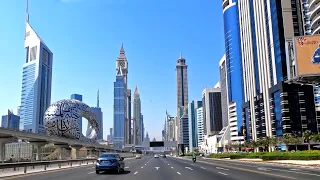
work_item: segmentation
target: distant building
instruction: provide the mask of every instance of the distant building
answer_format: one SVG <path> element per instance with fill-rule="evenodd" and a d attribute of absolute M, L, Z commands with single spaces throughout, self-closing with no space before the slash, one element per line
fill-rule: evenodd
<path fill-rule="evenodd" d="M 83 95 L 77 94 L 72 94 L 71 97 L 71 99 L 77 100 L 82 102 L 83 101 L 82 96 Z M 79 126 L 80 132 L 83 132 L 82 125 L 82 117 L 79 122 Z"/>
<path fill-rule="evenodd" d="M 221 92 L 220 88 L 205 88 L 202 94 L 203 110 L 203 116 L 204 122 L 203 120 L 204 128 L 204 133 L 209 136 L 216 135 L 222 130 L 222 121 L 221 100 Z"/>
<path fill-rule="evenodd" d="M 202 101 L 193 101 L 188 105 L 188 109 L 189 133 L 189 147 L 190 151 L 191 151 L 198 146 L 198 133 L 197 116 L 197 109 L 201 107 L 202 107 Z"/>
<path fill-rule="evenodd" d="M 135 123 L 135 138 L 136 138 L 134 142 L 135 142 L 135 145 L 141 145 L 142 137 L 142 128 L 141 113 L 141 105 L 140 94 L 138 90 L 138 87 L 136 87 L 134 93 L 134 97 L 133 112 L 133 116 Z"/>
<path fill-rule="evenodd" d="M 221 97 L 222 115 L 222 126 L 225 127 L 229 124 L 229 114 L 228 112 L 229 108 L 228 97 L 228 89 L 227 85 L 228 85 L 227 79 L 226 68 L 226 56 L 224 55 L 220 61 L 219 63 L 220 71 L 220 79 Z"/>
<path fill-rule="evenodd" d="M 197 109 L 197 124 L 198 132 L 197 130 L 198 134 L 198 148 L 202 142 L 203 142 L 205 137 L 204 132 L 204 128 L 203 124 L 204 120 L 203 115 L 203 107 L 201 107 Z"/>
<path fill-rule="evenodd" d="M 181 136 L 181 130 L 180 117 L 182 116 L 183 112 L 183 108 L 188 107 L 188 76 L 186 60 L 182 57 L 182 53 L 180 53 L 180 58 L 177 59 L 176 68 L 176 77 L 177 97 L 177 117 L 179 121 L 177 121 L 177 135 L 180 137 L 177 137 L 178 144 L 181 140 L 180 134 Z"/>
<path fill-rule="evenodd" d="M 8 109 L 8 114 L 3 116 L 2 115 L 1 127 L 5 128 L 14 129 L 19 129 L 20 123 L 20 117 L 16 115 L 15 115 L 9 110 Z"/>
<path fill-rule="evenodd" d="M 91 108 L 95 113 L 97 117 L 99 128 L 98 134 L 97 137 L 98 139 L 103 140 L 103 113 L 100 107 L 99 106 L 99 91 L 98 89 L 97 98 L 97 107 L 91 107 Z M 87 135 L 91 133 L 90 128 L 89 130 L 89 126 L 88 125 L 87 134 Z"/>
<path fill-rule="evenodd" d="M 24 130 L 35 133 L 45 133 L 45 128 L 43 122 L 44 117 L 44 113 L 51 103 L 51 96 L 52 74 L 53 53 L 51 51 L 48 47 L 29 24 L 29 17 L 27 13 L 25 33 L 25 39 L 24 46 L 26 50 L 26 55 L 24 60 L 22 80 L 21 102 L 21 106 L 20 113 L 21 120 L 24 124 Z"/>
<path fill-rule="evenodd" d="M 188 112 L 186 107 L 184 110 L 184 112 L 180 119 L 180 129 L 181 127 L 180 131 L 181 143 L 184 144 L 185 147 L 189 147 L 189 127 Z"/>
<path fill-rule="evenodd" d="M 122 148 L 125 144 L 125 119 L 126 117 L 125 104 L 127 96 L 126 95 L 126 85 L 124 81 L 124 77 L 122 73 L 122 69 L 118 67 L 118 70 L 116 78 L 116 82 L 114 82 L 114 121 L 113 123 L 114 127 L 113 131 L 114 131 L 113 139 L 113 143 L 115 148 Z"/>

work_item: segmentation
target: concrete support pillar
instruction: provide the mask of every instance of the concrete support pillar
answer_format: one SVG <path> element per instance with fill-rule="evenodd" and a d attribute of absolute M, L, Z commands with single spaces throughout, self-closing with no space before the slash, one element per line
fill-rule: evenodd
<path fill-rule="evenodd" d="M 33 148 L 32 149 L 32 160 L 41 161 L 42 159 L 41 152 L 41 148 L 47 144 L 47 142 L 31 142 Z M 36 150 L 35 157 L 33 155 L 33 151 Z"/>
<path fill-rule="evenodd" d="M 55 144 L 53 145 L 60 149 L 59 152 L 58 159 L 61 160 L 62 158 L 62 153 L 61 155 L 62 151 L 62 148 L 69 148 L 69 145 L 61 144 Z"/>
<path fill-rule="evenodd" d="M 3 162 L 4 162 L 5 158 L 5 146 L 6 142 L 5 141 L 1 141 L 0 139 L 0 161 Z"/>
<path fill-rule="evenodd" d="M 71 155 L 72 159 L 76 159 L 81 157 L 79 155 L 80 149 L 83 147 L 81 146 L 70 146 L 71 148 Z"/>
<path fill-rule="evenodd" d="M 94 148 L 90 147 L 86 147 L 87 151 L 87 157 L 91 157 L 89 158 L 93 157 L 94 153 L 93 154 Z"/>

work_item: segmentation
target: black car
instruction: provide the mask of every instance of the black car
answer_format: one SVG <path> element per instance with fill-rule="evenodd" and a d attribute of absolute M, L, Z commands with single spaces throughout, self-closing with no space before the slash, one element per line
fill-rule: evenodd
<path fill-rule="evenodd" d="M 97 159 L 96 166 L 96 174 L 99 174 L 101 170 L 102 171 L 114 170 L 118 173 L 119 173 L 123 172 L 125 167 L 124 158 L 122 157 L 117 153 L 104 153 Z"/>

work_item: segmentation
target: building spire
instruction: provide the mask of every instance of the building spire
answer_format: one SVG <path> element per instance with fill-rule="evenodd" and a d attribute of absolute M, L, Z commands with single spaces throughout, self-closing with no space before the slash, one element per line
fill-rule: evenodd
<path fill-rule="evenodd" d="M 98 88 L 97 97 L 97 106 L 99 109 L 99 90 Z"/>
<path fill-rule="evenodd" d="M 120 54 L 125 54 L 124 47 L 123 48 L 123 43 L 122 43 L 120 51 Z"/>
<path fill-rule="evenodd" d="M 136 86 L 134 94 L 135 92 L 135 94 L 140 93 L 138 91 L 138 87 Z"/>
<path fill-rule="evenodd" d="M 28 6 L 28 0 L 26 0 L 26 22 L 29 23 L 29 19 Z"/>

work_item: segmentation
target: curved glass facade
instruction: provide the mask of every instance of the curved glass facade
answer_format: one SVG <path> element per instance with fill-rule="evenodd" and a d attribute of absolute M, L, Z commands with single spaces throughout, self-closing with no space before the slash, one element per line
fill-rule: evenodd
<path fill-rule="evenodd" d="M 244 133 L 241 131 L 243 125 L 242 120 L 242 104 L 244 100 L 243 82 L 241 53 L 240 34 L 239 22 L 238 13 L 237 0 L 233 0 L 229 5 L 224 8 L 224 15 L 223 13 L 224 21 L 225 42 L 226 56 L 226 68 L 227 72 L 228 94 L 229 102 L 236 102 L 236 106 L 238 133 L 240 137 Z"/>

